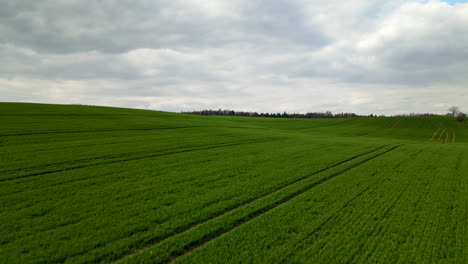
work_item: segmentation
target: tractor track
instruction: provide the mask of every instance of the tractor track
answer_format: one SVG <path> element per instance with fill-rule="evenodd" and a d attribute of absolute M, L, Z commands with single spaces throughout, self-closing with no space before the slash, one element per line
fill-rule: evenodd
<path fill-rule="evenodd" d="M 22 179 L 38 176 L 54 173 L 68 171 L 76 169 L 86 168 L 95 166 L 102 165 L 131 161 L 165 156 L 170 155 L 190 152 L 204 150 L 235 146 L 247 144 L 263 143 L 277 140 L 281 139 L 270 139 L 266 140 L 261 140 L 240 142 L 225 144 L 213 145 L 193 148 L 180 151 L 172 151 L 134 157 L 131 157 L 131 155 L 125 155 L 107 156 L 91 159 L 83 159 L 79 161 L 91 161 L 95 160 L 104 159 L 104 161 L 90 164 L 71 165 L 70 167 L 53 170 L 45 171 L 23 175 L 11 178 L 6 178 L 0 179 L 0 182 L 12 181 Z M 51 166 L 76 163 L 76 161 L 71 162 L 66 162 L 58 163 L 42 166 L 27 168 L 30 169 L 34 169 Z M 8 172 L 11 173 L 19 171 L 20 170 L 11 170 L 9 171 L 2 171 L 2 173 Z M 122 158 L 130 156 L 130 158 L 122 159 Z M 113 159 L 111 160 L 105 160 L 107 159 Z"/>
<path fill-rule="evenodd" d="M 149 131 L 168 130 L 179 129 L 198 128 L 200 128 L 196 126 L 183 126 L 179 127 L 166 127 L 146 128 L 124 129 L 105 129 L 83 130 L 72 130 L 50 131 L 25 133 L 5 134 L 0 134 L 0 137 L 4 137 L 25 136 L 45 135 L 50 134 L 66 134 L 85 133 L 106 132 L 127 131 Z"/>
<path fill-rule="evenodd" d="M 292 193 L 267 206 L 261 208 L 252 212 L 232 225 L 207 236 L 195 242 L 185 246 L 182 252 L 179 252 L 161 262 L 162 263 L 170 263 L 183 256 L 202 246 L 218 237 L 231 231 L 255 219 L 260 216 L 265 214 L 281 205 L 318 186 L 328 181 L 329 180 L 345 173 L 368 162 L 400 147 L 402 145 L 398 145 L 350 166 L 344 169 L 327 176 Z M 117 259 L 112 263 L 117 263 L 142 252 L 151 247 L 163 242 L 164 241 L 182 234 L 189 231 L 210 221 L 211 220 L 219 218 L 242 207 L 253 203 L 256 201 L 274 194 L 298 182 L 309 178 L 320 173 L 325 172 L 345 163 L 353 160 L 368 154 L 374 153 L 388 146 L 386 145 L 364 153 L 359 154 L 337 163 L 329 167 L 317 171 L 312 174 L 295 180 L 281 187 L 262 195 L 247 201 L 232 208 L 226 210 L 201 222 L 192 224 L 171 235 L 152 241 L 146 246 L 136 250 Z"/>
<path fill-rule="evenodd" d="M 401 119 L 398 119 L 390 125 L 390 126 L 374 130 L 361 133 L 354 135 L 357 136 L 363 136 L 371 134 L 376 132 L 383 131 L 383 130 L 393 128 L 397 126 L 403 118 L 399 118 Z"/>
<path fill-rule="evenodd" d="M 443 125 L 442 122 L 438 121 L 434 121 L 434 122 L 438 127 L 436 131 L 435 131 L 433 135 L 428 141 L 433 141 L 440 142 L 443 144 L 450 144 L 448 143 L 454 144 L 456 139 L 456 134 L 454 130 L 452 134 L 452 138 L 450 141 L 450 134 L 446 126 Z M 439 133 L 440 130 L 440 135 Z M 436 138 L 437 136 L 437 140 Z"/>
<path fill-rule="evenodd" d="M 256 212 L 247 218 L 241 221 L 235 225 L 228 229 L 224 231 L 197 244 L 187 249 L 181 254 L 179 256 L 175 256 L 164 262 L 165 263 L 170 263 L 174 261 L 179 258 L 189 254 L 193 251 L 200 247 L 221 236 L 241 226 L 250 222 L 276 208 L 281 205 L 286 203 L 304 193 L 334 178 L 343 174 L 368 162 L 400 147 L 400 146 L 393 147 L 386 151 L 376 155 L 358 163 L 351 166 L 340 172 L 332 174 L 324 178 L 305 188 L 294 193 L 286 198 L 263 209 Z"/>

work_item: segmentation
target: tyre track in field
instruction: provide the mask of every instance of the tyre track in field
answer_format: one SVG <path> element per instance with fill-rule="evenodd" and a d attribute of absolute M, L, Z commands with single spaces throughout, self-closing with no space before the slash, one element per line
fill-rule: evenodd
<path fill-rule="evenodd" d="M 444 134 L 446 130 L 446 128 L 444 128 L 441 132 L 439 136 L 436 141 L 441 141 L 441 139 L 442 139 Z"/>
<path fill-rule="evenodd" d="M 441 134 L 442 135 L 444 133 L 445 129 L 444 129 L 445 127 L 437 120 L 433 121 L 433 123 L 437 126 L 437 130 L 435 131 L 430 139 L 427 140 L 429 141 L 438 141 Z M 439 132 L 441 133 L 439 136 Z M 436 138 L 437 136 L 437 140 Z"/>
<path fill-rule="evenodd" d="M 448 132 L 444 133 L 446 134 L 445 138 L 442 140 L 442 144 L 444 144 L 449 141 L 449 137 L 450 137 Z"/>
<path fill-rule="evenodd" d="M 54 173 L 68 171 L 76 169 L 92 167 L 96 166 L 137 160 L 149 158 L 159 157 L 176 154 L 205 150 L 227 147 L 236 146 L 247 144 L 264 143 L 273 141 L 280 140 L 282 139 L 271 139 L 267 140 L 262 140 L 239 142 L 226 144 L 212 145 L 194 148 L 184 150 L 180 151 L 171 151 L 167 152 L 141 156 L 135 157 L 131 157 L 131 155 L 102 156 L 96 159 L 83 159 L 79 161 L 89 161 L 107 159 L 114 159 L 95 163 L 72 166 L 65 168 L 40 172 L 28 174 L 12 178 L 8 178 L 0 179 L 0 182 L 12 181 L 27 178 L 39 176 Z M 67 162 L 52 164 L 46 167 L 51 166 L 76 163 L 76 160 L 71 162 Z M 18 170 L 14 170 L 12 171 L 2 171 L 5 172 L 11 172 L 9 173 L 20 171 Z M 130 156 L 130 158 L 124 159 L 118 159 L 121 158 L 127 157 Z M 31 167 L 34 168 L 42 168 L 41 167 Z"/>
<path fill-rule="evenodd" d="M 378 151 L 388 146 L 389 145 L 384 145 L 369 151 L 353 156 L 342 161 L 336 163 L 329 167 L 321 169 L 317 171 L 312 174 L 294 180 L 272 190 L 266 193 L 236 205 L 215 215 L 213 215 L 202 221 L 183 227 L 171 234 L 161 238 L 155 239 L 149 242 L 148 245 L 142 248 L 138 249 L 131 253 L 123 256 L 113 262 L 119 262 L 127 258 L 137 254 L 152 246 L 156 245 L 170 238 L 174 237 L 197 227 L 204 223 L 216 218 L 221 217 L 244 206 L 251 204 L 263 198 L 265 198 L 278 192 L 298 182 L 306 179 L 316 175 L 320 173 L 325 172 L 345 163 L 353 160 L 365 155 L 373 153 Z"/>
<path fill-rule="evenodd" d="M 85 133 L 106 132 L 128 131 L 151 131 L 166 130 L 179 129 L 198 128 L 200 128 L 196 126 L 183 126 L 179 127 L 166 127 L 146 128 L 124 129 L 108 129 L 80 130 L 72 130 L 50 131 L 25 133 L 7 134 L 0 134 L 0 137 L 4 137 L 25 136 L 46 135 L 49 134 L 66 134 Z"/>
<path fill-rule="evenodd" d="M 59 146 L 51 148 L 44 148 L 30 149 L 18 151 L 11 151 L 4 153 L 0 153 L 0 156 L 4 156 L 14 154 L 28 153 L 32 151 L 36 152 L 43 151 L 48 151 L 64 149 L 68 149 L 78 147 L 85 147 L 96 146 L 113 145 L 131 143 L 146 142 L 152 139 L 144 138 L 146 139 L 130 140 L 114 141 L 110 142 L 98 143 L 92 143 L 80 144 L 78 143 L 74 145 L 67 145 Z M 195 138 L 192 136 L 186 136 L 188 137 L 184 137 L 170 138 L 175 140 L 176 141 L 180 141 L 180 139 L 193 139 Z M 0 147 L 5 146 L 11 147 L 15 146 L 19 146 L 17 145 L 2 145 L 2 142 L 0 142 Z M 151 134 L 152 135 L 144 135 L 141 137 L 149 137 L 156 136 Z M 203 137 L 199 136 L 194 139 L 202 139 L 205 137 Z M 68 143 L 76 143 L 76 141 L 71 141 Z M 163 138 L 164 140 L 167 138 Z M 160 139 L 162 138 L 157 138 Z"/>
<path fill-rule="evenodd" d="M 388 127 L 386 127 L 370 131 L 357 134 L 354 136 L 364 136 L 370 134 L 387 129 L 393 128 L 399 124 L 402 119 L 403 121 L 403 118 L 401 118 L 399 119 L 394 122 Z"/>
<path fill-rule="evenodd" d="M 161 263 L 169 263 L 174 261 L 180 257 L 187 255 L 194 250 L 227 233 L 255 219 L 260 216 L 265 214 L 281 205 L 314 188 L 326 182 L 331 179 L 343 174 L 363 164 L 381 156 L 401 146 L 402 145 L 398 145 L 378 154 L 350 166 L 340 171 L 327 176 L 292 193 L 265 207 L 260 208 L 250 213 L 245 217 L 239 220 L 232 225 L 200 239 L 185 246 L 183 251 L 174 255 L 166 260 L 161 261 Z M 373 150 L 351 157 L 332 166 L 319 171 L 288 184 L 274 191 L 253 199 L 226 211 L 215 217 L 205 220 L 201 223 L 192 225 L 180 232 L 163 239 L 161 239 L 141 249 L 137 250 L 133 253 L 124 256 L 115 261 L 115 263 L 142 252 L 148 248 L 164 241 L 165 240 L 183 233 L 213 219 L 220 217 L 239 208 L 280 191 L 295 183 L 325 171 L 330 170 L 342 164 L 353 160 L 359 157 L 379 151 L 388 146 L 383 146 Z"/>
<path fill-rule="evenodd" d="M 454 144 L 456 139 L 456 135 L 455 131 L 453 131 L 453 135 L 451 141 L 450 138 L 450 134 L 446 127 L 441 122 L 437 120 L 438 121 L 434 121 L 439 128 L 437 130 L 429 141 L 440 141 L 443 144 L 447 143 L 451 143 Z M 439 135 L 437 139 L 435 140 L 435 136 L 436 137 L 439 130 L 442 130 Z M 445 138 L 444 136 L 445 134 Z"/>
<path fill-rule="evenodd" d="M 404 118 L 401 118 L 399 119 L 390 126 L 390 128 L 393 128 L 397 126 L 403 119 Z"/>
<path fill-rule="evenodd" d="M 163 263 L 170 263 L 176 260 L 180 257 L 187 255 L 198 248 L 223 235 L 265 214 L 281 205 L 286 203 L 304 193 L 330 180 L 364 164 L 396 149 L 402 145 L 398 145 L 387 150 L 381 153 L 366 159 L 345 169 L 344 170 L 330 175 L 302 189 L 297 191 L 283 199 L 277 202 L 250 215 L 250 216 L 229 228 L 225 230 L 194 245 L 184 250 L 182 254 L 174 256 Z M 366 188 L 359 196 L 367 190 Z"/>
<path fill-rule="evenodd" d="M 431 138 L 430 137 L 429 141 L 433 141 L 439 132 L 441 128 L 440 127 L 438 128 L 437 129 L 433 134 Z"/>
<path fill-rule="evenodd" d="M 43 169 L 51 167 L 70 165 L 75 166 L 80 163 L 84 164 L 88 162 L 103 160 L 115 159 L 140 155 L 140 156 L 146 154 L 151 153 L 155 153 L 151 151 L 140 151 L 138 152 L 130 152 L 113 155 L 96 156 L 96 157 L 89 158 L 75 159 L 75 160 L 59 162 L 46 164 L 24 168 L 18 169 L 1 170 L 0 173 L 12 173 L 24 171 L 31 171 Z M 121 142 L 110 142 L 106 143 L 98 144 L 80 145 L 76 147 L 91 146 L 99 146 L 111 144 L 118 144 L 123 143 Z M 70 148 L 73 146 L 66 146 L 57 148 L 38 150 L 40 151 L 44 151 L 60 149 L 65 148 Z M 122 141 L 125 143 L 132 143 L 148 141 L 147 140 L 131 141 Z M 3 155 L 8 155 L 16 152 L 10 152 Z M 216 144 L 212 146 L 224 145 L 222 144 Z M 168 151 L 167 147 L 162 151 Z M 201 146 L 193 146 L 196 148 Z M 160 153 L 167 153 L 161 151 Z M 240 143 L 238 142 L 232 142 L 235 143 Z M 206 145 L 202 147 L 207 147 Z"/>
<path fill-rule="evenodd" d="M 309 178 L 315 175 L 326 171 L 365 155 L 373 153 L 383 149 L 389 145 L 385 145 L 366 152 L 356 155 L 339 162 L 329 167 L 322 169 L 307 176 L 297 179 L 271 191 L 258 197 L 252 199 L 243 203 L 239 204 L 234 207 L 227 210 L 221 212 L 213 216 L 210 216 L 202 221 L 197 223 L 192 224 L 187 227 L 182 227 L 182 230 L 159 239 L 144 247 L 136 250 L 132 254 L 127 254 L 110 263 L 116 263 L 121 261 L 129 257 L 137 254 L 152 246 L 162 242 L 163 241 L 181 234 L 188 231 L 209 221 L 216 218 L 221 217 L 241 207 L 273 194 L 280 191 L 285 188 L 307 178 Z M 171 262 L 171 258 L 167 258 L 166 262 Z M 83 254 L 76 254 L 72 256 L 75 257 Z M 320 184 L 326 181 L 321 180 L 320 179 Z M 275 207 L 281 205 L 278 203 Z M 375 156 L 370 159 L 376 158 Z M 260 210 L 263 211 L 264 207 Z M 295 198 L 293 197 L 287 200 Z M 282 200 L 280 202 L 283 203 L 288 201 L 281 202 Z M 96 260 L 99 261 L 104 262 L 101 260 Z M 391 151 L 392 149 L 385 152 Z M 248 217 L 252 215 L 251 213 Z M 367 159 L 366 161 L 371 160 Z M 300 192 L 302 193 L 306 191 Z M 272 204 L 275 205 L 276 203 Z M 385 153 L 380 154 L 381 155 Z"/>
<path fill-rule="evenodd" d="M 84 144 L 80 144 L 64 146 L 60 146 L 52 148 L 44 148 L 30 149 L 22 151 L 13 151 L 5 153 L 0 153 L 0 156 L 4 156 L 13 154 L 17 154 L 28 153 L 32 151 L 36 152 L 49 151 L 53 151 L 57 150 L 74 148 L 79 147 L 90 147 L 95 146 L 114 145 L 119 144 L 132 143 L 143 142 L 148 141 L 148 139 L 145 139 L 141 140 L 130 140 L 122 141 L 108 142 L 102 143 Z M 18 145 L 10 145 L 10 147 L 16 146 Z"/>

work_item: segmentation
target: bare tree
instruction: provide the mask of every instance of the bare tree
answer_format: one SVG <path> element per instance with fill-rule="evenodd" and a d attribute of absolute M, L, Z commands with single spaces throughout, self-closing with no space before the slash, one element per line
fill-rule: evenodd
<path fill-rule="evenodd" d="M 460 108 L 457 106 L 450 106 L 448 109 L 450 115 L 453 115 L 451 116 L 456 117 L 459 112 L 460 114 Z"/>

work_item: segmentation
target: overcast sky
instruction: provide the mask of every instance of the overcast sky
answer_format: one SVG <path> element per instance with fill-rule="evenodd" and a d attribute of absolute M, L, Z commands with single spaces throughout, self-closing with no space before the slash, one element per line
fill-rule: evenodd
<path fill-rule="evenodd" d="M 421 112 L 445 113 L 449 105 L 457 105 L 468 112 L 468 4 L 464 1 L 412 1 L 350 0 L 346 1 L 324 0 L 102 0 L 92 1 L 2 0 L 0 11 L 0 101 L 17 101 L 51 103 L 103 105 L 173 111 L 182 111 L 220 108 L 264 112 L 288 111 L 293 112 L 323 111 L 386 114 Z"/>

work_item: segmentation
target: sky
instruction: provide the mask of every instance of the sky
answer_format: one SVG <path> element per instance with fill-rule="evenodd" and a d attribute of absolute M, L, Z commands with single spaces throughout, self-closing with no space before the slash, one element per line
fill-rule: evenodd
<path fill-rule="evenodd" d="M 468 1 L 410 0 L 352 0 L 346 1 L 324 0 L 203 0 L 99 0 L 93 1 L 3 0 L 0 16 L 0 101 L 100 105 L 171 111 L 175 112 L 208 109 L 228 109 L 263 112 L 314 112 L 325 111 L 370 114 L 446 113 L 449 105 L 456 105 L 468 112 Z"/>
<path fill-rule="evenodd" d="M 468 0 L 446 0 L 448 1 L 444 1 L 446 2 L 453 5 L 454 4 L 460 3 L 464 3 L 468 2 Z"/>

